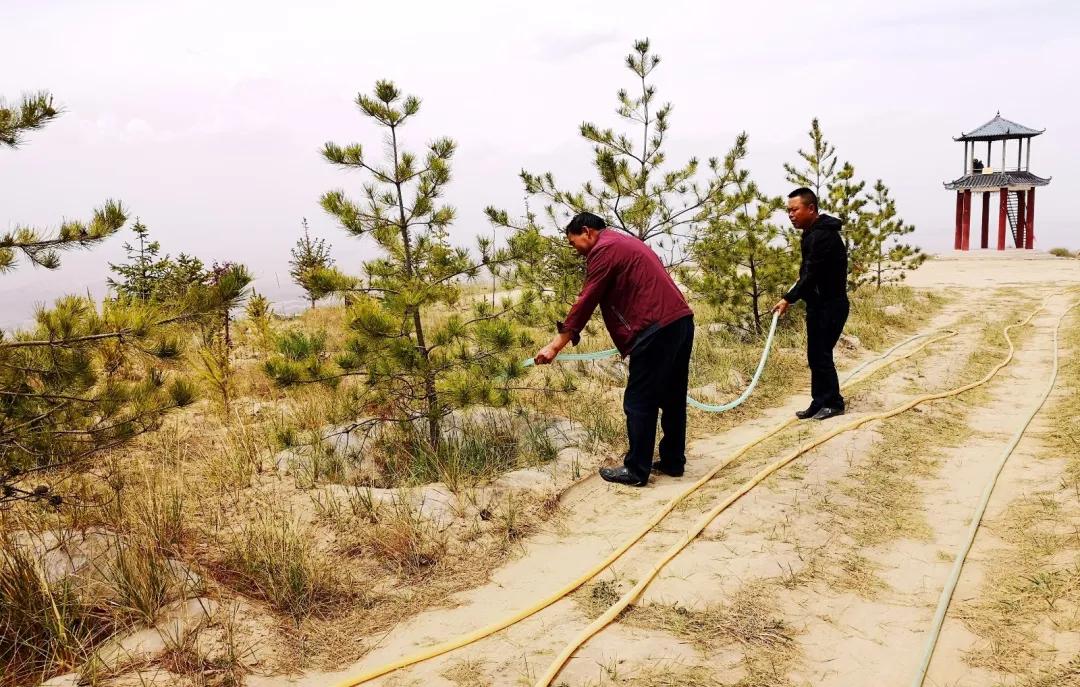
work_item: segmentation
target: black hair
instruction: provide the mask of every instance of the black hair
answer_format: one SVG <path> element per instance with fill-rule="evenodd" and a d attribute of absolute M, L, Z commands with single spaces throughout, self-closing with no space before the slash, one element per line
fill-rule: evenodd
<path fill-rule="evenodd" d="M 806 187 L 801 187 L 794 190 L 786 196 L 790 199 L 797 197 L 801 199 L 804 204 L 808 206 L 812 204 L 815 210 L 819 210 L 817 195 L 810 189 Z"/>
<path fill-rule="evenodd" d="M 607 224 L 604 219 L 590 212 L 580 212 L 572 218 L 565 228 L 565 233 L 575 235 L 579 235 L 585 233 L 587 229 L 594 229 L 601 230 L 606 228 Z"/>

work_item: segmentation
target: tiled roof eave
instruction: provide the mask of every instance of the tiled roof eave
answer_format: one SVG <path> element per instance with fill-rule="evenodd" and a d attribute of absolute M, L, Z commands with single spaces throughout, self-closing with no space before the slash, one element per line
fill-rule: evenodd
<path fill-rule="evenodd" d="M 986 174 L 969 174 L 949 182 L 944 182 L 944 187 L 949 190 L 957 190 L 983 188 L 1001 188 L 1015 186 L 1044 186 L 1050 184 L 1051 178 L 1043 178 L 1028 172 L 993 172 Z"/>

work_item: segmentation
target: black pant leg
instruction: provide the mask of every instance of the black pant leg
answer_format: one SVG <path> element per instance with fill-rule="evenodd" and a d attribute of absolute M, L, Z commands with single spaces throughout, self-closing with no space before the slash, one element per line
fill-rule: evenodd
<path fill-rule="evenodd" d="M 630 356 L 629 375 L 623 401 L 629 449 L 624 459 L 624 465 L 631 474 L 640 480 L 645 480 L 650 475 L 657 422 L 661 398 L 658 392 L 658 360 L 651 345 L 655 341 L 650 341 L 644 350 L 636 351 Z M 657 332 L 653 338 L 660 336 L 662 332 Z"/>
<path fill-rule="evenodd" d="M 629 450 L 624 460 L 624 465 L 631 474 L 640 479 L 647 479 L 651 472 L 656 435 L 657 421 L 660 409 L 671 395 L 670 384 L 673 378 L 673 368 L 686 338 L 688 325 L 692 327 L 692 322 L 686 318 L 661 329 L 636 347 L 630 356 L 630 373 L 624 398 L 624 411 L 626 415 Z M 685 444 L 685 408 L 683 408 L 682 433 Z M 682 397 L 685 404 L 685 389 Z"/>
<path fill-rule="evenodd" d="M 839 389 L 839 382 L 833 358 L 833 350 L 841 334 L 848 315 L 849 302 L 845 299 L 807 307 L 807 359 L 811 374 L 811 393 L 814 403 L 819 406 L 844 408 L 844 401 Z"/>
<path fill-rule="evenodd" d="M 693 318 L 686 318 L 675 325 L 682 323 L 683 335 L 674 356 L 661 409 L 661 417 L 660 422 L 663 433 L 659 446 L 659 456 L 662 463 L 676 471 L 684 469 L 685 459 L 688 378 L 689 365 L 692 352 L 694 333 Z"/>

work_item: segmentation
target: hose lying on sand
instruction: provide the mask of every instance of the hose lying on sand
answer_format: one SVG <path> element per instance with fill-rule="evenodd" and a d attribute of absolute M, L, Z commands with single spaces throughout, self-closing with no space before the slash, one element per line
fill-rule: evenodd
<path fill-rule="evenodd" d="M 1006 326 L 1003 333 L 1008 344 L 1008 354 L 985 375 L 976 381 L 945 391 L 922 395 L 888 410 L 857 418 L 842 425 L 804 444 L 764 468 L 699 519 L 675 544 L 668 548 L 658 561 L 634 586 L 568 644 L 556 657 L 540 679 L 535 682 L 535 687 L 548 687 L 571 657 L 583 644 L 609 624 L 638 599 L 647 586 L 655 579 L 662 569 L 682 551 L 717 517 L 732 504 L 760 483 L 800 456 L 841 434 L 873 421 L 890 418 L 926 402 L 955 396 L 987 383 L 1002 369 L 1012 361 L 1016 349 L 1009 334 L 1011 328 L 1026 325 L 1047 305 L 1045 300 L 1040 306 L 1029 314 L 1023 321 Z"/>
<path fill-rule="evenodd" d="M 707 483 L 721 471 L 755 447 L 795 423 L 797 419 L 793 417 L 782 422 L 729 455 L 665 505 L 637 532 L 628 538 L 604 559 L 553 593 L 502 619 L 442 643 L 422 649 L 416 653 L 347 678 L 336 683 L 336 687 L 353 687 L 395 671 L 453 651 L 488 637 L 537 613 L 567 596 L 605 570 L 631 548 L 688 497 Z M 931 344 L 956 335 L 954 331 L 944 331 L 895 359 L 886 360 L 896 351 L 910 343 L 931 336 L 933 332 L 924 332 L 907 338 L 881 354 L 861 364 L 845 376 L 842 386 L 848 386 L 853 378 L 875 363 L 881 363 L 866 374 L 872 374 L 883 368 L 914 356 Z M 610 356 L 610 352 L 601 351 L 596 353 L 559 355 L 559 360 L 594 360 Z M 769 338 L 753 383 L 760 377 L 778 318 L 774 317 Z"/>

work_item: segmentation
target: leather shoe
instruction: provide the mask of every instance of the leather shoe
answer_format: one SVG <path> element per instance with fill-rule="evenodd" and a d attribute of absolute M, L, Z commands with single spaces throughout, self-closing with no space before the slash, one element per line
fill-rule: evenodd
<path fill-rule="evenodd" d="M 652 464 L 652 471 L 657 472 L 672 477 L 681 477 L 684 473 L 684 469 L 682 468 L 675 469 L 667 466 L 661 461 L 657 461 Z"/>
<path fill-rule="evenodd" d="M 602 467 L 599 471 L 601 478 L 608 482 L 638 487 L 645 486 L 648 480 L 641 480 L 633 475 L 624 467 Z"/>
<path fill-rule="evenodd" d="M 825 420 L 836 416 L 843 415 L 846 410 L 842 407 L 836 408 L 827 406 L 821 408 L 817 413 L 812 416 L 812 419 L 817 420 Z"/>
<path fill-rule="evenodd" d="M 821 410 L 821 407 L 815 403 L 811 403 L 806 409 L 795 412 L 796 418 L 803 419 L 811 418 Z"/>

